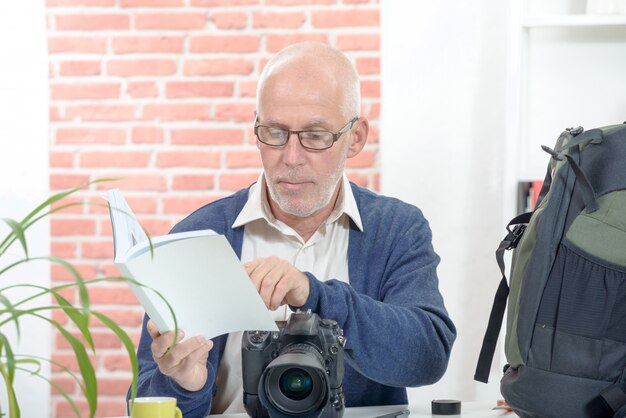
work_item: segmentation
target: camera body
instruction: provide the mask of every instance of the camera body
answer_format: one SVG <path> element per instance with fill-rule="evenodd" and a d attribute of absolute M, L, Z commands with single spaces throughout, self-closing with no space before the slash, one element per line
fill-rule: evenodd
<path fill-rule="evenodd" d="M 344 373 L 344 351 L 345 337 L 336 320 L 322 319 L 310 311 L 304 312 L 298 311 L 292 314 L 285 324 L 279 324 L 279 331 L 245 331 L 242 340 L 242 367 L 244 406 L 251 418 L 284 418 L 289 417 L 318 418 L 342 418 L 345 407 L 345 401 L 342 385 Z"/>

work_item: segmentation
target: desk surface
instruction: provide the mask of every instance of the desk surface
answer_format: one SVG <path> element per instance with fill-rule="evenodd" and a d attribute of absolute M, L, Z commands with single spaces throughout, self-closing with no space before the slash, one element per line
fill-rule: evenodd
<path fill-rule="evenodd" d="M 513 413 L 502 410 L 492 410 L 496 403 L 495 402 L 462 402 L 461 407 L 461 415 L 450 415 L 447 417 L 480 418 L 497 417 L 512 418 L 518 416 Z M 347 408 L 342 418 L 372 418 L 389 413 L 406 409 L 406 407 L 398 406 L 377 406 L 373 407 L 369 407 Z M 430 403 L 415 405 L 410 405 L 408 408 L 410 412 L 409 418 L 423 418 L 444 417 L 446 416 L 434 415 L 431 414 L 431 407 Z M 233 418 L 248 418 L 248 414 L 226 414 L 222 415 L 212 415 L 208 417 Z M 129 418 L 127 417 L 116 417 L 119 418 Z"/>

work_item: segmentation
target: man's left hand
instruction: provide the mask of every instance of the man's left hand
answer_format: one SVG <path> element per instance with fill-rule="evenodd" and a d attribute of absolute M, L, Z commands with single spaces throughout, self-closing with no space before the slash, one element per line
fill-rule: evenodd
<path fill-rule="evenodd" d="M 256 288 L 265 304 L 270 310 L 274 310 L 285 303 L 296 307 L 304 306 L 308 298 L 310 290 L 310 285 L 308 277 L 303 273 L 297 269 L 287 261 L 273 256 L 265 258 L 259 258 L 243 264 L 246 271 L 252 280 Z"/>

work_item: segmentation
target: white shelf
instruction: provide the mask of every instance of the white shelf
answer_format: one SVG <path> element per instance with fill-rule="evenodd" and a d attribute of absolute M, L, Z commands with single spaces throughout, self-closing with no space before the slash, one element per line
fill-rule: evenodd
<path fill-rule="evenodd" d="M 521 23 L 523 28 L 576 27 L 589 27 L 612 26 L 626 26 L 626 15 L 596 15 L 574 14 L 568 15 L 556 15 L 530 16 L 524 17 Z"/>

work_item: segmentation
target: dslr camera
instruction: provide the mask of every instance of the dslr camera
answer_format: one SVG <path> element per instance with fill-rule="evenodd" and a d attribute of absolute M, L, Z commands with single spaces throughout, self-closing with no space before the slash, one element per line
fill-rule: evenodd
<path fill-rule="evenodd" d="M 345 338 L 336 320 L 322 319 L 310 311 L 305 312 L 299 311 L 293 313 L 285 324 L 279 324 L 279 331 L 245 331 L 242 340 L 242 366 L 244 406 L 249 416 L 253 418 L 285 418 L 289 417 L 316 418 L 342 418 L 345 407 L 345 401 L 342 385 L 344 374 L 344 350 Z"/>

